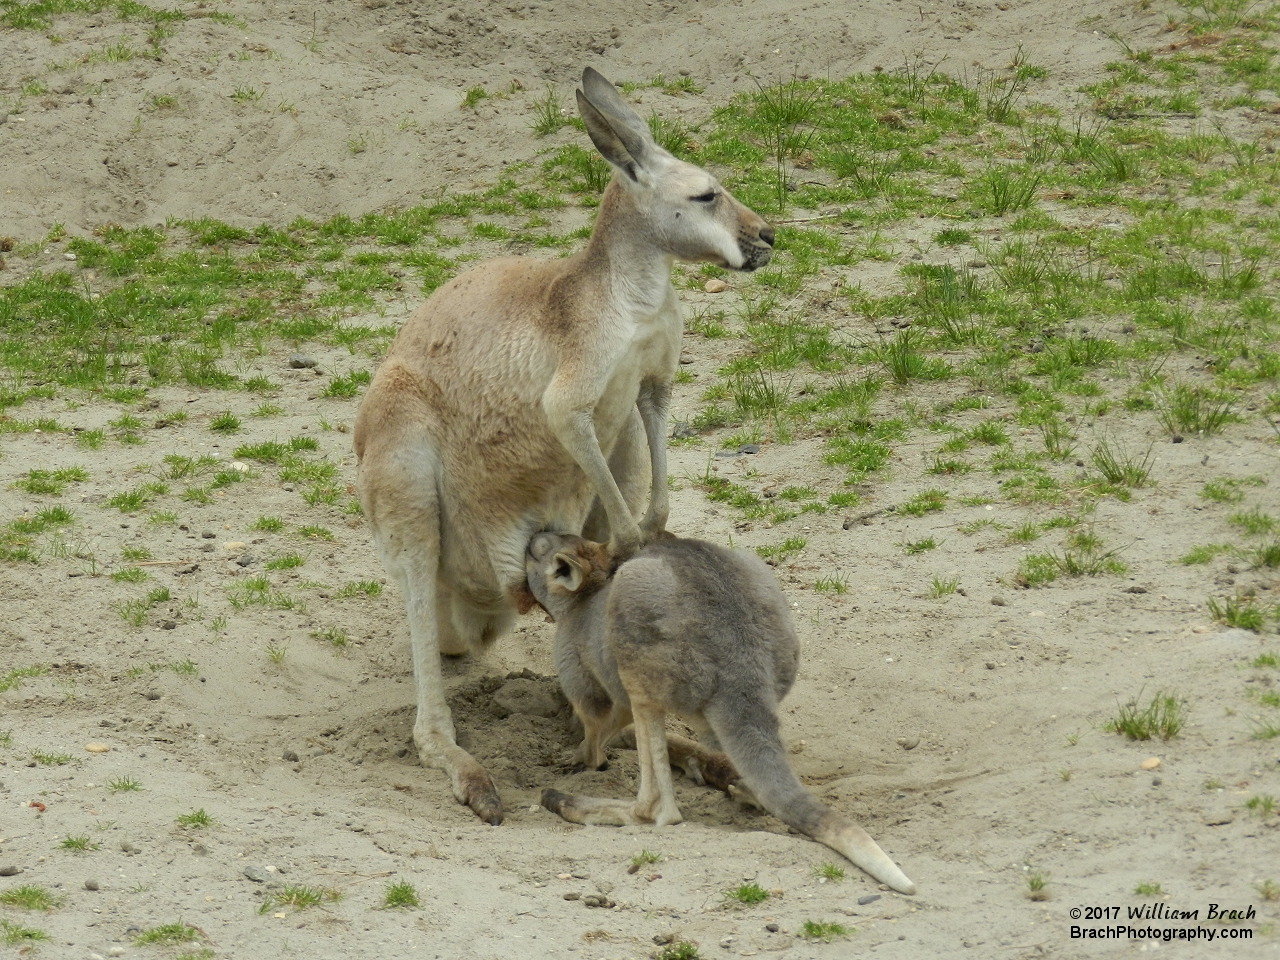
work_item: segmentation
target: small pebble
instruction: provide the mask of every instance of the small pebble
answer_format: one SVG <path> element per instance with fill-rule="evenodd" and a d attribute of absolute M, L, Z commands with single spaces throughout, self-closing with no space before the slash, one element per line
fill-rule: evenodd
<path fill-rule="evenodd" d="M 243 869 L 243 875 L 248 879 L 256 883 L 266 883 L 271 879 L 271 875 L 264 869 L 255 865 L 251 865 Z"/>
<path fill-rule="evenodd" d="M 1003 597 L 998 595 L 994 595 L 989 602 L 993 605 L 999 606 L 1003 606 L 1007 605 L 1006 601 Z"/>
<path fill-rule="evenodd" d="M 285 750 L 282 755 L 282 759 L 289 762 L 299 762 L 299 756 L 294 750 Z"/>
<path fill-rule="evenodd" d="M 237 558 L 235 562 L 239 567 L 244 568 L 252 565 L 255 561 L 253 555 L 246 553 Z"/>
<path fill-rule="evenodd" d="M 85 880 L 84 887 L 85 889 L 91 891 L 98 891 L 100 888 L 99 882 L 93 879 Z"/>
<path fill-rule="evenodd" d="M 289 356 L 288 361 L 289 367 L 295 369 L 305 369 L 317 367 L 317 361 L 313 358 L 300 353 L 294 353 Z"/>
<path fill-rule="evenodd" d="M 759 452 L 759 446 L 755 444 L 744 444 L 738 448 L 738 454 L 755 454 Z"/>
<path fill-rule="evenodd" d="M 0 876 L 8 877 L 17 875 L 21 872 L 21 868 L 11 864 L 0 867 Z"/>
<path fill-rule="evenodd" d="M 230 553 L 234 553 L 244 551 L 248 545 L 241 541 L 230 541 L 223 544 L 223 549 Z"/>
<path fill-rule="evenodd" d="M 915 748 L 920 744 L 920 737 L 912 737 L 910 738 L 898 738 L 897 743 L 905 750 L 911 750 Z"/>
<path fill-rule="evenodd" d="M 214 539 L 217 535 L 211 531 L 204 531 L 199 535 L 204 539 Z"/>
<path fill-rule="evenodd" d="M 858 905 L 862 905 L 864 906 L 877 901 L 882 897 L 876 894 L 860 897 L 857 901 Z"/>
<path fill-rule="evenodd" d="M 775 933 L 779 932 L 780 928 L 779 924 L 775 922 L 770 923 L 766 924 L 765 928 L 767 932 Z"/>
<path fill-rule="evenodd" d="M 578 892 L 567 892 L 563 895 L 563 899 L 567 901 L 575 901 L 581 899 L 581 894 Z"/>
<path fill-rule="evenodd" d="M 109 751 L 110 747 L 104 744 L 96 742 L 86 744 L 85 748 L 87 752 L 94 753 L 104 753 Z"/>
<path fill-rule="evenodd" d="M 125 949 L 122 947 L 116 946 L 108 949 L 108 955 L 112 957 L 117 957 L 125 955 Z"/>
<path fill-rule="evenodd" d="M 162 696 L 161 692 L 154 690 L 146 691 L 145 698 L 149 701 L 158 701 Z"/>
<path fill-rule="evenodd" d="M 704 285 L 704 290 L 709 293 L 718 293 L 723 292 L 728 289 L 728 284 L 723 280 L 718 278 L 714 278 L 707 281 Z"/>
<path fill-rule="evenodd" d="M 1160 757 L 1152 757 L 1143 761 L 1140 765 L 1141 769 L 1145 771 L 1153 770 L 1159 767 L 1161 763 Z"/>

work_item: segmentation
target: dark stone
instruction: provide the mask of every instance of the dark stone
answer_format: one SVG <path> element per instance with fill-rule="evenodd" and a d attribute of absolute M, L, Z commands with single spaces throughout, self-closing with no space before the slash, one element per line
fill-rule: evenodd
<path fill-rule="evenodd" d="M 288 762 L 299 762 L 299 755 L 293 750 L 286 749 L 282 755 L 282 759 Z"/>
<path fill-rule="evenodd" d="M 318 361 L 311 357 L 300 353 L 294 353 L 289 356 L 288 361 L 289 367 L 293 369 L 305 369 L 314 368 L 318 365 Z"/>
<path fill-rule="evenodd" d="M 738 448 L 738 453 L 743 454 L 754 454 L 758 453 L 760 448 L 757 444 L 744 444 Z"/>
<path fill-rule="evenodd" d="M 877 895 L 869 895 L 861 897 L 857 900 L 858 905 L 867 905 L 881 899 L 881 895 L 875 894 Z"/>

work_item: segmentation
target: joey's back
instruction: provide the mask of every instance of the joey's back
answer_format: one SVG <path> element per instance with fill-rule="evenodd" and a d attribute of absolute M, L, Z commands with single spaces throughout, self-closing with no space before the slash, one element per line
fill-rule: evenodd
<path fill-rule="evenodd" d="M 687 714 L 702 712 L 712 696 L 734 698 L 766 690 L 770 699 L 781 700 L 793 685 L 799 663 L 799 642 L 787 604 L 770 568 L 754 555 L 697 540 L 672 538 L 651 544 L 616 572 L 608 601 L 609 640 L 621 669 L 643 667 L 652 682 L 661 679 L 661 698 L 675 710 Z"/>

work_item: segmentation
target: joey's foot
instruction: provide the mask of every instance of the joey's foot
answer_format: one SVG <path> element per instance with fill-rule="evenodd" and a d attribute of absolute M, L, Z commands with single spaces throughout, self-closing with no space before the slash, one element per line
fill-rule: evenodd
<path fill-rule="evenodd" d="M 565 804 L 572 800 L 572 796 L 551 788 L 545 788 L 541 795 L 540 802 L 542 807 L 555 815 L 562 816 L 562 810 Z"/>
<path fill-rule="evenodd" d="M 605 760 L 594 766 L 584 762 L 578 762 L 574 763 L 571 769 L 572 773 L 577 774 L 590 771 L 603 771 L 609 769 L 609 762 Z"/>
<path fill-rule="evenodd" d="M 741 781 L 737 781 L 728 785 L 727 791 L 736 802 L 744 806 L 761 810 L 765 809 L 748 786 Z"/>
<path fill-rule="evenodd" d="M 739 773 L 726 755 L 718 752 L 709 752 L 700 758 L 701 772 L 706 784 L 727 793 L 732 785 L 739 780 Z"/>

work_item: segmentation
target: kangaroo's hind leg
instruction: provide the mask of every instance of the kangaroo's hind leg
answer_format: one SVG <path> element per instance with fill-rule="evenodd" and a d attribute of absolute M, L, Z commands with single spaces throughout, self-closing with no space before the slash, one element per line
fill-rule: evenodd
<path fill-rule="evenodd" d="M 444 769 L 449 775 L 454 796 L 487 822 L 496 825 L 503 821 L 503 808 L 491 779 L 482 766 L 456 743 L 455 730 L 445 696 L 441 668 L 442 639 L 448 653 L 462 652 L 459 640 L 447 626 L 452 612 L 441 605 L 449 598 L 439 590 L 441 522 L 437 480 L 440 466 L 434 448 L 426 435 L 400 436 L 380 435 L 379 444 L 365 451 L 359 474 L 362 505 L 373 529 L 375 547 L 386 570 L 397 581 L 405 601 L 416 690 L 417 712 L 413 735 L 422 765 Z"/>

